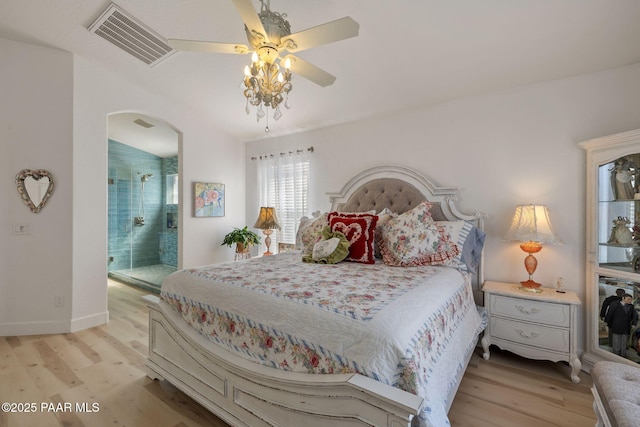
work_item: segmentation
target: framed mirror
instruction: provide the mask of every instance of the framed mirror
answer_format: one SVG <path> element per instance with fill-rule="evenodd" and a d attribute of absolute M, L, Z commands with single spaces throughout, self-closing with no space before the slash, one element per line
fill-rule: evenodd
<path fill-rule="evenodd" d="M 24 169 L 16 175 L 15 180 L 18 192 L 24 203 L 30 208 L 33 213 L 38 213 L 44 206 L 52 194 L 54 186 L 53 177 L 49 171 L 42 169 L 32 170 L 28 169 Z"/>

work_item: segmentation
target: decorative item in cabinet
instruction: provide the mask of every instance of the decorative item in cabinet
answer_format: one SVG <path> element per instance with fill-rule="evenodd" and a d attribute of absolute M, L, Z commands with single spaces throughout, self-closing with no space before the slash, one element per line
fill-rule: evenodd
<path fill-rule="evenodd" d="M 617 159 L 613 162 L 613 166 L 609 170 L 613 196 L 613 200 L 625 200 L 634 199 L 636 194 L 638 194 L 640 189 L 640 173 L 633 159 L 638 157 L 637 154 L 622 157 Z"/>
<path fill-rule="evenodd" d="M 634 244 L 631 230 L 629 229 L 629 225 L 631 222 L 627 217 L 623 217 L 619 216 L 617 219 L 613 220 L 613 225 L 612 229 L 611 234 L 606 244 L 615 245 L 629 246 Z"/>

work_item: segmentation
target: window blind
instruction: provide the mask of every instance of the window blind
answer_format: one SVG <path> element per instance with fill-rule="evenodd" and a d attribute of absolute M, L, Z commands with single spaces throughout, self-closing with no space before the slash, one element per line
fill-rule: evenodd
<path fill-rule="evenodd" d="M 262 156 L 258 164 L 258 182 L 260 206 L 270 206 L 275 207 L 281 228 L 272 235 L 272 248 L 277 248 L 277 242 L 294 244 L 296 239 L 297 228 L 301 217 L 307 214 L 308 208 L 308 199 L 310 162 L 309 151 L 298 150 L 294 153 L 284 153 L 279 156 Z"/>

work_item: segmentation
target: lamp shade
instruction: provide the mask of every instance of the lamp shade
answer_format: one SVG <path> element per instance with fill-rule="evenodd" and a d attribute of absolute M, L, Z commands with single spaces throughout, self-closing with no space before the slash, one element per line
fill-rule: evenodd
<path fill-rule="evenodd" d="M 263 229 L 279 229 L 281 228 L 277 218 L 275 208 L 271 207 L 261 207 L 258 219 L 254 225 L 254 228 Z"/>
<path fill-rule="evenodd" d="M 557 236 L 552 227 L 549 217 L 549 212 L 547 207 L 543 205 L 520 205 L 517 206 L 509 229 L 504 237 L 504 240 L 511 241 L 530 242 L 528 241 L 537 242 L 543 244 L 563 244 L 562 240 Z"/>

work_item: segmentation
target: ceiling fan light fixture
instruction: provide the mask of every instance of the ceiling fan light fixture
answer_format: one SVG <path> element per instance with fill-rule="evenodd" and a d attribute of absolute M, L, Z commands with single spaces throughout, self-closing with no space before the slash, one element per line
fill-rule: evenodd
<path fill-rule="evenodd" d="M 291 30 L 290 23 L 286 20 L 287 14 L 285 13 L 281 13 L 270 10 L 270 0 L 265 1 L 261 0 L 261 8 L 258 14 L 269 41 L 275 45 L 279 45 L 283 37 L 291 35 Z M 256 49 L 265 41 L 260 36 L 251 31 L 245 26 L 248 38 L 253 48 Z M 253 44 L 254 40 L 257 44 Z"/>
<path fill-rule="evenodd" d="M 293 88 L 291 81 L 292 75 L 289 68 L 290 64 L 285 63 L 283 72 L 278 62 L 270 62 L 260 60 L 256 61 L 252 61 L 251 65 L 245 66 L 244 75 L 244 95 L 247 101 L 245 110 L 249 115 L 250 111 L 249 105 L 257 107 L 256 116 L 258 121 L 266 115 L 262 106 L 274 109 L 273 118 L 277 121 L 282 117 L 282 113 L 279 108 L 280 102 L 285 101 L 285 107 L 289 109 L 288 100 L 288 94 Z"/>
<path fill-rule="evenodd" d="M 251 106 L 257 109 L 256 116 L 258 120 L 266 116 L 265 109 L 274 109 L 273 116 L 277 121 L 282 115 L 279 106 L 284 101 L 285 108 L 289 109 L 288 96 L 293 87 L 291 82 L 292 72 L 322 87 L 330 86 L 337 78 L 322 69 L 292 54 L 318 46 L 343 40 L 357 36 L 359 32 L 359 24 L 350 17 L 345 17 L 291 34 L 291 24 L 286 20 L 287 14 L 275 12 L 270 9 L 270 0 L 259 0 L 261 4 L 260 12 L 256 13 L 252 0 L 232 0 L 243 21 L 248 41 L 248 46 L 243 44 L 200 41 L 196 40 L 168 39 L 169 46 L 177 50 L 197 52 L 236 54 L 252 53 L 252 63 L 244 67 L 243 89 L 246 100 L 245 112 L 250 115 Z M 282 58 L 280 56 L 285 50 L 289 53 Z M 268 132 L 268 116 L 266 130 Z"/>

